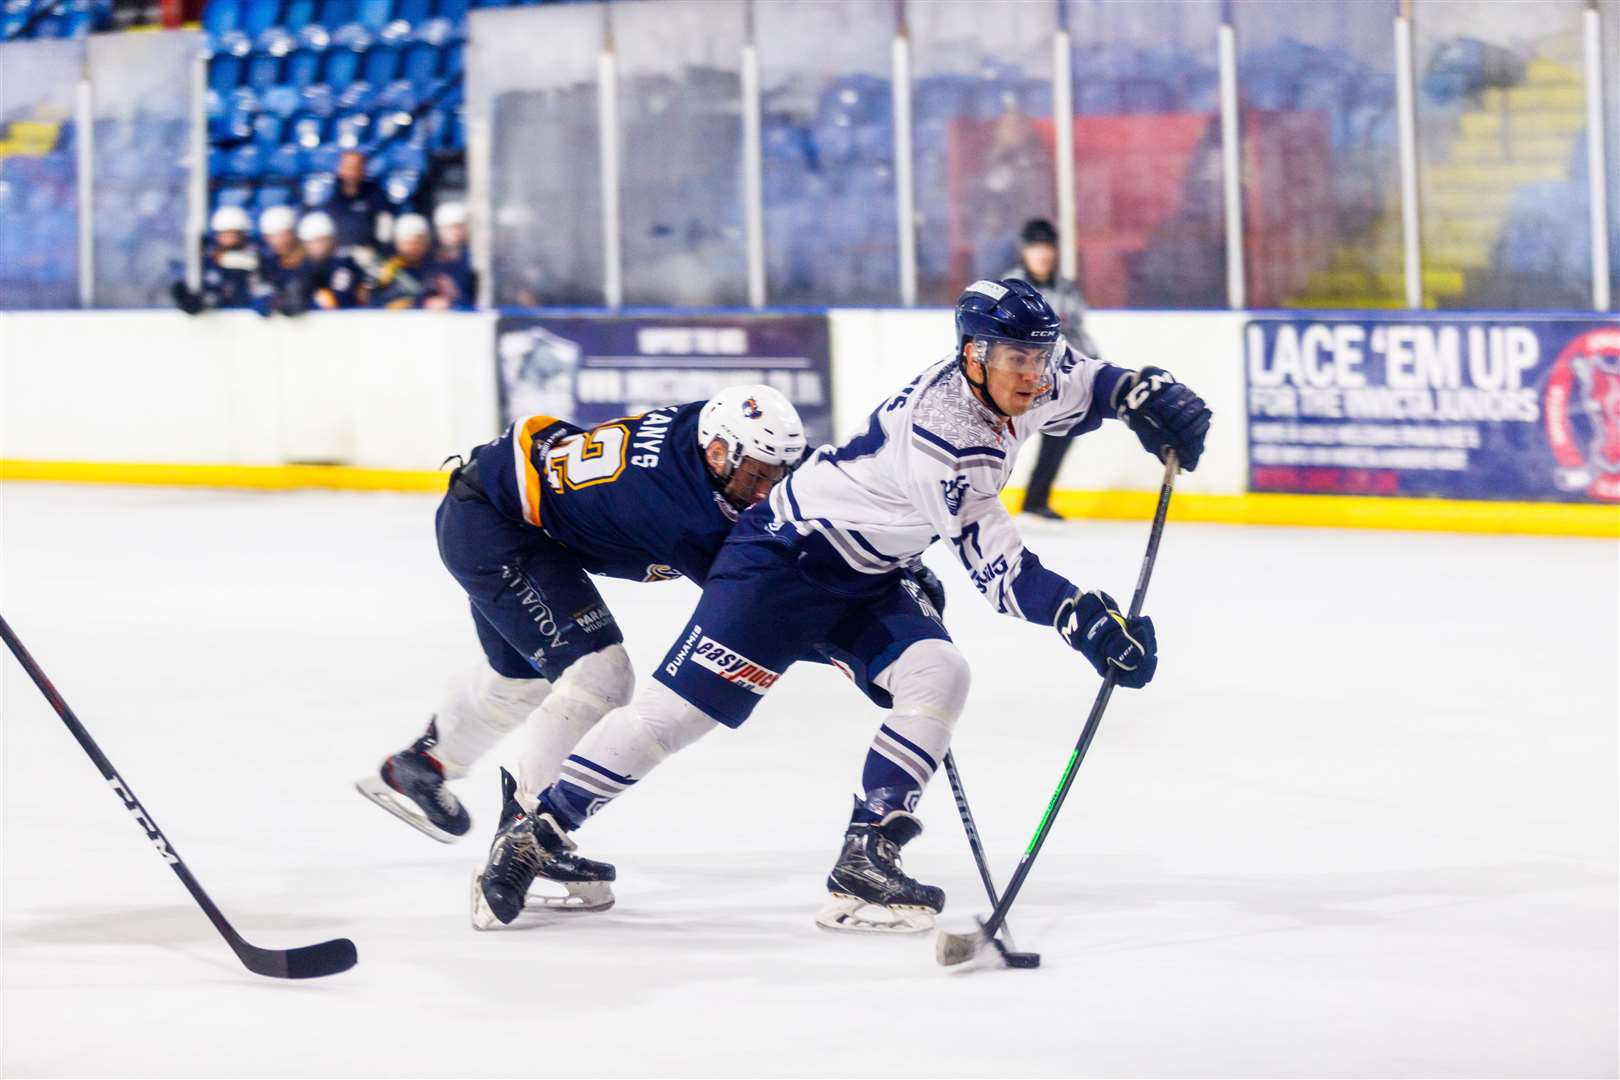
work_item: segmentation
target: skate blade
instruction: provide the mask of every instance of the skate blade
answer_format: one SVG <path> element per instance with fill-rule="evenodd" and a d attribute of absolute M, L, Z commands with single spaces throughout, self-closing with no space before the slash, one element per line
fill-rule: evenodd
<path fill-rule="evenodd" d="M 904 934 L 923 933 L 933 929 L 935 924 L 935 913 L 925 908 L 871 904 L 847 893 L 830 893 L 828 899 L 816 917 L 816 924 L 826 930 L 837 932 Z"/>
<path fill-rule="evenodd" d="M 471 894 L 471 922 L 474 929 L 481 931 L 521 929 L 543 922 L 548 914 L 554 912 L 599 912 L 613 907 L 616 901 L 609 882 L 568 883 L 537 879 L 527 895 L 524 908 L 510 924 L 502 923 L 495 915 L 485 899 L 481 884 L 481 872 L 475 872 L 472 879 Z M 561 886 L 567 892 L 560 896 L 541 891 L 542 886 Z"/>
<path fill-rule="evenodd" d="M 416 805 L 392 789 L 379 777 L 370 777 L 356 781 L 354 786 L 359 793 L 377 805 L 431 838 L 445 844 L 453 843 L 460 838 L 458 834 L 453 834 L 434 825 Z"/>

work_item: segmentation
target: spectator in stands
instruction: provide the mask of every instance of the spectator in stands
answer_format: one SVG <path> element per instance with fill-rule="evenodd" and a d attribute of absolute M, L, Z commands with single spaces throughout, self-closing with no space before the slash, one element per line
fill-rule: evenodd
<path fill-rule="evenodd" d="M 349 150 L 340 156 L 336 172 L 336 182 L 326 203 L 322 208 L 334 222 L 338 250 L 346 254 L 362 251 L 374 251 L 389 229 L 389 205 L 381 187 L 366 177 L 366 157 L 359 150 Z"/>
<path fill-rule="evenodd" d="M 337 252 L 334 222 L 324 211 L 315 211 L 306 215 L 299 224 L 297 232 L 307 257 L 300 269 L 299 296 L 304 309 L 337 310 L 364 305 L 364 275 L 352 259 Z"/>
<path fill-rule="evenodd" d="M 261 256 L 259 281 L 255 290 L 254 308 L 264 315 L 275 313 L 297 314 L 304 310 L 300 286 L 300 278 L 306 257 L 296 234 L 297 215 L 291 207 L 280 205 L 265 209 L 259 217 L 259 233 L 265 249 Z"/>
<path fill-rule="evenodd" d="M 467 248 L 468 230 L 468 213 L 464 203 L 452 201 L 440 204 L 434 211 L 433 224 L 437 241 L 430 276 L 433 292 L 448 299 L 450 308 L 469 309 L 476 303 L 477 276 L 471 265 Z"/>
<path fill-rule="evenodd" d="M 1021 233 L 1020 263 L 1002 274 L 1001 278 L 1021 278 L 1036 287 L 1059 315 L 1065 336 L 1071 347 L 1087 356 L 1097 356 L 1097 347 L 1083 327 L 1086 306 L 1078 285 L 1058 274 L 1058 236 L 1052 224 L 1044 219 L 1033 219 L 1025 223 Z M 1042 435 L 1035 465 L 1028 484 L 1022 512 L 1047 519 L 1063 520 L 1062 516 L 1049 506 L 1051 489 L 1071 440 L 1071 436 Z"/>
<path fill-rule="evenodd" d="M 193 292 L 184 281 L 175 283 L 171 291 L 178 307 L 190 315 L 207 311 L 251 307 L 259 277 L 260 267 L 258 253 L 247 241 L 251 222 L 245 210 L 237 206 L 223 206 L 215 210 L 210 220 L 210 236 L 204 239 L 201 289 Z"/>
<path fill-rule="evenodd" d="M 393 234 L 395 253 L 380 265 L 369 284 L 371 306 L 398 310 L 416 308 L 446 309 L 450 306 L 449 300 L 433 289 L 431 277 L 434 267 L 429 257 L 432 244 L 429 224 L 425 218 L 416 214 L 404 214 L 394 223 Z"/>

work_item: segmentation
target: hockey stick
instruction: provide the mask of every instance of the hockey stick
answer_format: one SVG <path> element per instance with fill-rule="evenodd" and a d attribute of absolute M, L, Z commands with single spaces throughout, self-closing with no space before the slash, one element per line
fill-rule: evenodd
<path fill-rule="evenodd" d="M 319 977 L 342 972 L 355 965 L 358 951 L 349 939 L 341 938 L 289 950 L 261 949 L 245 941 L 228 922 L 183 863 L 178 854 L 143 807 L 6 622 L 0 616 L 0 636 L 103 775 L 160 856 L 169 865 L 244 965 L 254 973 L 271 977 L 295 979 Z"/>
<path fill-rule="evenodd" d="M 998 906 L 999 900 L 979 835 L 965 793 L 952 751 L 948 750 L 944 756 L 944 764 L 967 839 L 992 909 Z M 1039 967 L 1040 962 L 1039 953 L 1016 951 L 1009 926 L 1003 921 L 1001 928 L 1006 943 L 999 938 L 991 939 L 1002 958 L 1010 967 L 1027 968 Z"/>
<path fill-rule="evenodd" d="M 960 964 L 973 958 L 1004 924 L 1007 913 L 1026 879 L 1034 861 L 1046 839 L 1099 726 L 1115 685 L 1115 672 L 1111 669 L 1105 676 L 1081 734 L 1060 781 L 1006 891 L 988 919 L 982 922 L 979 931 L 961 934 L 941 932 L 936 941 L 936 959 L 943 965 Z M 1163 479 L 1146 551 L 1129 610 L 1130 619 L 1140 615 L 1166 519 L 1175 478 L 1180 465 L 1173 450 L 1166 453 Z"/>

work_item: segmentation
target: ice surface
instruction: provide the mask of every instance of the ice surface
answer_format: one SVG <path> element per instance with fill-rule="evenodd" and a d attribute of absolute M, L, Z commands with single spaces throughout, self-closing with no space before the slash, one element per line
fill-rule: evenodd
<path fill-rule="evenodd" d="M 348 934 L 361 954 L 352 973 L 296 986 L 250 976 L 238 965 L 9 656 L 4 668 L 3 1071 L 8 1075 L 1004 1075 L 1615 1076 L 1617 1062 L 1617 754 L 1620 563 L 1614 542 L 1169 525 L 1150 599 L 1164 658 L 1152 688 L 1120 692 L 1011 921 L 1020 945 L 1044 953 L 1040 971 L 939 969 L 928 938 L 851 939 L 818 931 L 812 921 L 877 713 L 831 670 L 795 667 L 741 732 L 715 734 L 669 763 L 581 832 L 585 852 L 619 864 L 619 907 L 518 932 L 477 934 L 467 926 L 467 882 L 495 819 L 494 759 L 461 784 L 475 832 L 452 848 L 433 843 L 361 799 L 350 782 L 418 732 L 451 670 L 478 657 L 466 610 L 432 547 L 432 499 L 406 495 L 213 493 L 13 485 L 3 487 L 3 611 L 215 899 L 253 943 L 280 948 Z M 1006 880 L 1059 775 L 1098 680 L 1051 632 L 995 616 L 940 557 L 953 630 L 976 670 L 955 750 L 999 879 Z M 1031 530 L 1031 546 L 1077 580 L 1128 597 L 1147 526 L 1091 523 Z M 930 830 L 906 852 L 909 870 L 948 889 L 945 924 L 961 929 L 986 907 L 942 776 L 921 806 Z M 695 600 L 692 586 L 604 583 L 640 673 L 649 671 Z"/>

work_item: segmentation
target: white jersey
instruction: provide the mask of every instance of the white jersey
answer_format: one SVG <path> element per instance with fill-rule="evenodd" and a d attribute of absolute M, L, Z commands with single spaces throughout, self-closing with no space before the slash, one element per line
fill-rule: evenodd
<path fill-rule="evenodd" d="M 999 612 L 1050 623 L 1060 602 L 1074 590 L 1065 579 L 1041 566 L 1025 547 L 999 495 L 1010 476 L 1018 448 L 1040 431 L 1061 434 L 1095 429 L 1112 402 L 1095 400 L 1098 391 L 1109 397 L 1124 371 L 1064 348 L 1056 365 L 1054 383 L 1027 413 L 1015 419 L 998 416 L 976 399 L 954 355 L 937 362 L 873 413 L 867 429 L 839 447 L 823 446 L 769 496 L 773 516 L 823 537 L 850 568 L 860 574 L 881 575 L 915 562 L 935 540 L 946 539 L 987 601 Z"/>

